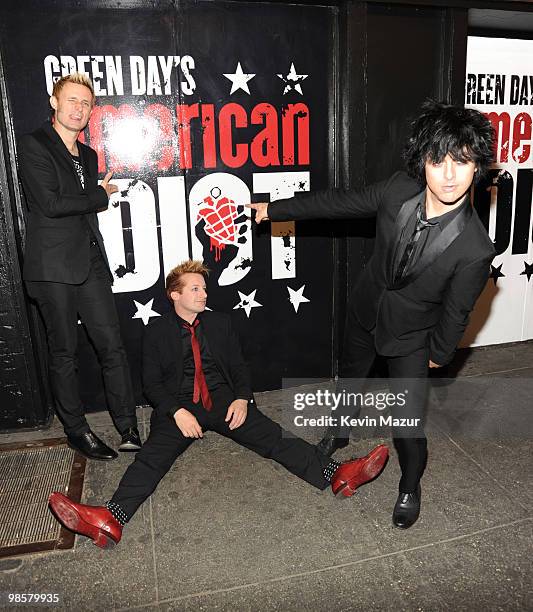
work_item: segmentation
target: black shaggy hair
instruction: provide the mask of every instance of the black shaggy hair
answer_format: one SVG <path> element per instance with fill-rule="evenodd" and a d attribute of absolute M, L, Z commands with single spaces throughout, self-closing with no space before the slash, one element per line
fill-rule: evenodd
<path fill-rule="evenodd" d="M 420 115 L 413 121 L 411 134 L 407 142 L 403 155 L 408 175 L 425 185 L 425 161 L 441 163 L 448 153 L 454 160 L 464 162 L 473 161 L 477 167 L 476 182 L 487 172 L 493 160 L 493 150 L 494 132 L 490 121 L 479 111 L 454 105 L 449 105 L 428 99 L 422 106 Z"/>

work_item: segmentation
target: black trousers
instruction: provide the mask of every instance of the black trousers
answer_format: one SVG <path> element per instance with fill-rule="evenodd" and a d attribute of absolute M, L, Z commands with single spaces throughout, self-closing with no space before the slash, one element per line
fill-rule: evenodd
<path fill-rule="evenodd" d="M 212 394 L 213 408 L 209 413 L 200 405 L 185 405 L 196 417 L 203 431 L 212 430 L 263 456 L 279 463 L 291 472 L 322 491 L 330 484 L 324 477 L 323 471 L 330 459 L 318 451 L 315 446 L 286 432 L 276 423 L 260 412 L 254 403 L 248 404 L 248 411 L 246 419 L 238 429 L 230 430 L 225 420 L 227 409 L 233 398 L 224 399 Z M 152 412 L 151 427 L 149 437 L 123 476 L 111 500 L 119 505 L 130 519 L 138 508 L 153 492 L 162 478 L 170 469 L 175 461 L 196 439 L 185 437 L 171 418 Z"/>
<path fill-rule="evenodd" d="M 425 469 L 427 458 L 427 441 L 424 431 L 424 422 L 427 394 L 429 351 L 428 347 L 424 347 L 406 356 L 394 357 L 384 356 L 388 365 L 391 393 L 406 393 L 407 403 L 403 406 L 395 406 L 390 409 L 393 418 L 419 419 L 419 425 L 411 427 L 392 427 L 393 441 L 396 449 L 402 474 L 399 485 L 399 491 L 407 493 L 415 491 Z M 360 379 L 367 377 L 377 355 L 373 334 L 362 327 L 352 308 L 348 313 L 344 341 L 341 377 Z M 342 438 L 350 434 L 346 429 L 340 433 Z"/>
<path fill-rule="evenodd" d="M 107 403 L 117 429 L 121 432 L 136 425 L 135 403 L 127 358 L 121 339 L 119 323 L 107 269 L 98 247 L 94 244 L 91 248 L 91 264 L 88 277 L 85 282 L 77 285 L 42 281 L 26 281 L 28 295 L 37 303 L 46 327 L 49 355 L 49 375 L 57 413 L 64 426 L 67 435 L 79 435 L 89 430 L 79 395 L 77 371 L 78 318 L 82 321 L 95 348 L 102 368 Z"/>

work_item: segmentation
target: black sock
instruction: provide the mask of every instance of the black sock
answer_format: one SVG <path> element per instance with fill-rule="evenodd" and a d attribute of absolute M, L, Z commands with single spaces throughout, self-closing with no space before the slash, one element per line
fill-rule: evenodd
<path fill-rule="evenodd" d="M 120 505 L 114 502 L 110 501 L 105 504 L 105 506 L 111 513 L 116 520 L 123 526 L 129 521 L 129 518 Z"/>
<path fill-rule="evenodd" d="M 331 482 L 331 480 L 334 474 L 339 467 L 340 467 L 341 463 L 331 458 L 329 462 L 323 470 L 324 478 L 329 482 Z"/>

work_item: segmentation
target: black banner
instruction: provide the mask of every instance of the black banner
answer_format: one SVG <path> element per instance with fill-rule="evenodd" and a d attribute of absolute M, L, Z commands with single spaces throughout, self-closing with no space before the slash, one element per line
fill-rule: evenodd
<path fill-rule="evenodd" d="M 329 377 L 332 373 L 333 312 L 333 238 L 329 226 L 323 222 L 253 226 L 244 204 L 293 196 L 295 192 L 328 187 L 332 165 L 331 106 L 333 8 L 201 1 L 161 7 L 135 1 L 133 8 L 101 8 L 103 4 L 43 1 L 0 7 L 2 52 L 13 125 L 17 136 L 36 128 L 50 116 L 48 101 L 54 79 L 75 70 L 88 73 L 96 87 L 97 103 L 82 139 L 98 152 L 100 179 L 111 169 L 119 191 L 98 218 L 115 278 L 114 290 L 139 402 L 140 339 L 145 324 L 171 308 L 164 294 L 164 277 L 170 268 L 190 256 L 204 260 L 210 268 L 208 308 L 232 313 L 252 374 L 254 390 L 280 388 L 282 377 Z M 80 375 L 83 397 L 89 409 L 102 409 L 104 402 L 97 360 L 80 326 Z"/>

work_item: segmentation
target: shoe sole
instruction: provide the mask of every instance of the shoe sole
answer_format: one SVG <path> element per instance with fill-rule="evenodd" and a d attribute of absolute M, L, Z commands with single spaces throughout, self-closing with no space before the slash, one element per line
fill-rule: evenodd
<path fill-rule="evenodd" d="M 127 443 L 123 445 L 121 444 L 118 449 L 121 452 L 135 452 L 141 450 L 142 447 L 138 445 L 130 443 Z"/>
<path fill-rule="evenodd" d="M 95 526 L 88 523 L 82 519 L 77 511 L 65 498 L 52 494 L 50 498 L 50 506 L 54 514 L 61 523 L 67 528 L 75 533 L 90 538 L 96 546 L 105 549 L 113 548 L 117 543 L 111 536 Z"/>
<path fill-rule="evenodd" d="M 375 479 L 382 471 L 388 459 L 388 448 L 382 445 L 378 447 L 379 452 L 376 452 L 374 457 L 367 461 L 359 474 L 353 479 L 343 483 L 335 493 L 336 496 L 347 497 L 353 496 L 358 487 Z"/>
<path fill-rule="evenodd" d="M 392 522 L 393 526 L 396 528 L 404 530 L 408 529 L 414 525 L 417 522 L 418 518 L 418 516 L 414 521 L 409 523 L 410 524 L 398 524 L 394 522 L 394 519 Z"/>
<path fill-rule="evenodd" d="M 117 455 L 113 456 L 104 458 L 102 457 L 96 457 L 85 453 L 81 450 L 69 442 L 67 440 L 67 444 L 71 449 L 80 454 L 86 458 L 90 460 L 105 461 L 110 461 L 115 459 L 119 456 Z"/>

